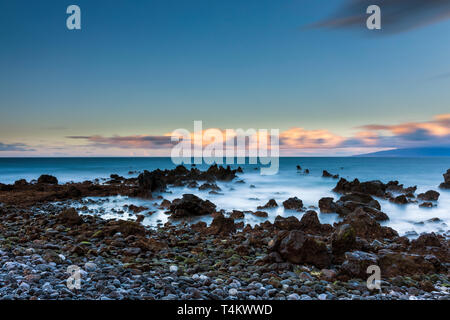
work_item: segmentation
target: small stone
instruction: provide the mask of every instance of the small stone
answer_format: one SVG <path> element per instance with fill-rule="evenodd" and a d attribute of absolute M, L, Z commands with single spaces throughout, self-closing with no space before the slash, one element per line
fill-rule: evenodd
<path fill-rule="evenodd" d="M 288 301 L 289 300 L 300 300 L 300 296 L 298 294 L 294 293 L 287 296 Z"/>
<path fill-rule="evenodd" d="M 327 299 L 327 295 L 323 293 L 319 295 L 318 298 L 320 300 L 326 300 Z"/>
<path fill-rule="evenodd" d="M 230 296 L 237 296 L 238 292 L 238 290 L 234 288 L 230 288 L 228 292 Z"/>
<path fill-rule="evenodd" d="M 169 267 L 169 271 L 173 273 L 179 272 L 178 271 L 178 267 L 174 265 L 172 265 Z"/>
<path fill-rule="evenodd" d="M 96 264 L 91 262 L 87 262 L 86 264 L 85 262 L 84 268 L 89 272 L 95 271 L 97 269 L 97 265 Z"/>

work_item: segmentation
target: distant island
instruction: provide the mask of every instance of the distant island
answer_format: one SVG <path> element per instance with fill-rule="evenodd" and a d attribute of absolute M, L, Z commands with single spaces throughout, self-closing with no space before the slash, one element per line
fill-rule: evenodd
<path fill-rule="evenodd" d="M 396 149 L 376 152 L 367 154 L 355 155 L 355 157 L 450 157 L 450 147 L 423 147 L 421 148 L 412 148 Z"/>

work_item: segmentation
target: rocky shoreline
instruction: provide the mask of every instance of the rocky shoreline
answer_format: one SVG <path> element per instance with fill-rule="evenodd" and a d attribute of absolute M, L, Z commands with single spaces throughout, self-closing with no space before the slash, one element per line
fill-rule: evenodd
<path fill-rule="evenodd" d="M 394 181 L 386 184 L 378 181 L 350 182 L 341 178 L 333 190 L 342 196 L 337 200 L 323 197 L 317 204 L 322 213 L 337 212 L 343 220 L 333 225 L 319 223 L 317 212 L 304 207 L 301 199 L 291 198 L 279 204 L 272 200 L 253 211 L 223 212 L 213 203 L 189 193 L 171 202 L 162 197 L 172 186 L 187 186 L 218 193 L 222 192 L 215 182 L 237 179 L 242 170 L 212 166 L 206 171 L 179 166 L 173 170 L 145 171 L 135 178 L 124 178 L 113 174 L 107 181 L 59 184 L 55 177 L 44 175 L 32 183 L 21 179 L 10 185 L 0 185 L 0 299 L 157 299 L 284 299 L 291 300 L 368 299 L 383 300 L 450 299 L 449 269 L 450 265 L 449 240 L 446 235 L 432 233 L 420 235 L 415 241 L 399 236 L 396 231 L 379 223 L 389 218 L 376 199 L 381 198 L 397 203 L 435 204 L 440 194 L 434 190 L 415 196 L 416 187 L 405 187 Z M 137 221 L 106 220 L 96 216 L 81 215 L 74 209 L 59 203 L 79 202 L 86 197 L 106 197 L 115 195 L 152 199 L 170 215 L 171 222 L 151 228 L 142 225 L 141 207 L 130 208 L 138 215 Z M 256 226 L 244 225 L 242 218 L 249 213 L 263 218 L 266 210 L 280 205 L 298 212 L 305 212 L 300 220 L 295 217 L 277 217 L 273 223 L 266 221 Z M 367 268 L 372 265 L 379 266 L 381 273 L 381 289 L 367 289 Z M 81 282 L 80 289 L 67 287 L 70 266 L 77 266 Z M 194 216 L 213 216 L 213 221 L 209 226 L 202 221 L 191 225 L 185 221 Z M 447 171 L 441 189 L 448 187 L 450 176 Z"/>

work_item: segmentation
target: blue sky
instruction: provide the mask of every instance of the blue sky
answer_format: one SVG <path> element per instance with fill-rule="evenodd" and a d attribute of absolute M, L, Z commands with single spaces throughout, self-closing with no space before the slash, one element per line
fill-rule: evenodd
<path fill-rule="evenodd" d="M 192 128 L 193 120 L 203 120 L 205 126 L 223 128 L 278 128 L 282 131 L 294 128 L 309 130 L 325 129 L 345 138 L 359 131 L 356 127 L 371 124 L 390 125 L 431 121 L 437 115 L 449 113 L 450 87 L 450 19 L 409 31 L 393 34 L 354 28 L 342 29 L 305 27 L 332 16 L 345 1 L 313 0 L 282 1 L 253 0 L 237 1 L 196 0 L 190 1 L 161 0 L 107 1 L 101 0 L 43 1 L 1 0 L 0 7 L 0 143 L 17 147 L 8 154 L 18 154 L 17 144 L 25 144 L 37 154 L 64 154 L 90 142 L 71 139 L 67 136 L 103 136 L 162 135 L 178 128 Z M 66 30 L 66 7 L 71 4 L 79 4 L 82 14 L 82 31 Z"/>

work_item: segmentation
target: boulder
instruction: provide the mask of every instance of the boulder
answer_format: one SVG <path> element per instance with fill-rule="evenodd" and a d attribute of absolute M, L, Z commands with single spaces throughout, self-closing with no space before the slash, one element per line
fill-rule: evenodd
<path fill-rule="evenodd" d="M 387 186 L 385 184 L 378 180 L 363 182 L 361 183 L 358 179 L 354 179 L 351 183 L 342 177 L 337 184 L 333 191 L 343 194 L 353 192 L 358 192 L 380 197 L 383 197 L 385 194 Z"/>
<path fill-rule="evenodd" d="M 356 232 L 352 226 L 348 224 L 344 224 L 337 227 L 335 231 L 332 235 L 332 253 L 335 255 L 340 255 L 346 252 L 356 248 Z"/>
<path fill-rule="evenodd" d="M 328 251 L 326 244 L 317 238 L 306 234 L 299 230 L 294 230 L 290 231 L 283 231 L 279 234 L 277 236 L 270 247 L 271 251 L 277 251 L 283 259 L 295 264 L 310 264 L 320 268 L 327 268 L 331 263 L 331 255 Z"/>
<path fill-rule="evenodd" d="M 291 210 L 302 211 L 303 205 L 303 204 L 302 200 L 298 199 L 297 197 L 293 197 L 288 199 L 283 202 L 283 207 L 288 210 Z"/>
<path fill-rule="evenodd" d="M 57 220 L 66 225 L 72 226 L 75 225 L 80 225 L 83 221 L 79 214 L 78 213 L 74 208 L 69 208 L 62 210 L 57 217 Z"/>
<path fill-rule="evenodd" d="M 230 213 L 230 218 L 237 220 L 238 219 L 244 219 L 245 215 L 244 212 L 236 210 L 233 210 L 231 214 Z"/>
<path fill-rule="evenodd" d="M 400 275 L 426 274 L 439 272 L 440 262 L 438 262 L 434 256 L 425 256 L 400 252 L 396 252 L 386 249 L 378 250 L 378 261 L 384 277 L 392 277 Z"/>
<path fill-rule="evenodd" d="M 371 196 L 370 195 L 358 192 L 353 192 L 349 194 L 344 195 L 338 200 L 343 203 L 347 202 L 351 202 L 361 204 L 365 206 L 371 207 L 376 209 L 381 210 L 381 206 L 380 203 Z"/>
<path fill-rule="evenodd" d="M 296 217 L 292 216 L 286 217 L 286 218 L 279 216 L 278 215 L 275 219 L 274 224 L 275 227 L 282 230 L 296 230 L 300 229 L 300 222 Z"/>
<path fill-rule="evenodd" d="M 408 198 L 404 195 L 400 195 L 396 197 L 391 199 L 391 202 L 398 204 L 405 205 L 403 204 L 407 204 L 409 203 Z"/>
<path fill-rule="evenodd" d="M 319 220 L 316 212 L 312 210 L 308 210 L 302 217 L 299 223 L 299 229 L 305 232 L 312 234 L 319 234 L 323 232 L 331 232 L 333 228 L 329 225 L 326 224 L 322 225 Z"/>
<path fill-rule="evenodd" d="M 278 206 L 277 202 L 273 199 L 271 199 L 263 206 L 258 206 L 257 209 L 259 210 L 273 208 L 278 207 Z"/>
<path fill-rule="evenodd" d="M 391 239 L 398 236 L 397 232 L 391 228 L 382 226 L 372 217 L 361 208 L 358 208 L 357 210 L 345 217 L 344 221 L 339 224 L 350 224 L 356 232 L 356 236 L 360 237 L 367 240 L 382 239 L 386 238 Z"/>
<path fill-rule="evenodd" d="M 199 190 L 206 190 L 221 191 L 221 188 L 216 185 L 218 184 L 212 183 L 206 183 L 202 184 L 199 188 Z"/>
<path fill-rule="evenodd" d="M 162 171 L 160 169 L 150 172 L 146 170 L 138 176 L 138 183 L 139 189 L 142 194 L 146 194 L 157 191 L 163 191 L 166 189 L 167 185 Z"/>
<path fill-rule="evenodd" d="M 378 265 L 378 257 L 374 254 L 361 251 L 355 251 L 351 252 L 345 252 L 345 260 L 341 266 L 339 273 L 339 275 L 344 275 L 353 278 L 367 279 L 368 275 L 367 268 L 372 265 Z"/>
<path fill-rule="evenodd" d="M 169 210 L 171 213 L 171 218 L 180 218 L 192 216 L 196 216 L 209 215 L 215 212 L 216 205 L 208 200 L 203 200 L 196 196 L 192 194 L 184 194 L 182 199 L 175 199 L 170 206 Z"/>
<path fill-rule="evenodd" d="M 444 182 L 440 184 L 440 186 L 439 187 L 443 189 L 450 189 L 450 169 L 448 169 L 446 173 L 443 174 L 444 180 Z"/>
<path fill-rule="evenodd" d="M 224 215 L 220 213 L 213 220 L 209 228 L 208 229 L 209 233 L 215 235 L 227 235 L 236 231 L 236 227 L 232 218 L 228 218 L 224 217 Z"/>
<path fill-rule="evenodd" d="M 334 175 L 325 170 L 323 170 L 322 178 L 323 177 L 337 179 L 339 178 L 339 175 L 335 174 L 337 175 Z"/>
<path fill-rule="evenodd" d="M 319 201 L 319 208 L 322 213 L 335 213 L 337 209 L 336 205 L 333 198 L 329 197 L 324 197 L 326 198 L 321 198 Z"/>
<path fill-rule="evenodd" d="M 418 199 L 426 201 L 436 201 L 439 199 L 440 193 L 433 190 L 430 190 L 426 192 L 418 195 Z"/>
<path fill-rule="evenodd" d="M 45 175 L 41 175 L 38 179 L 38 184 L 52 184 L 54 185 L 58 184 L 58 181 L 56 177 L 50 175 L 44 174 Z"/>

